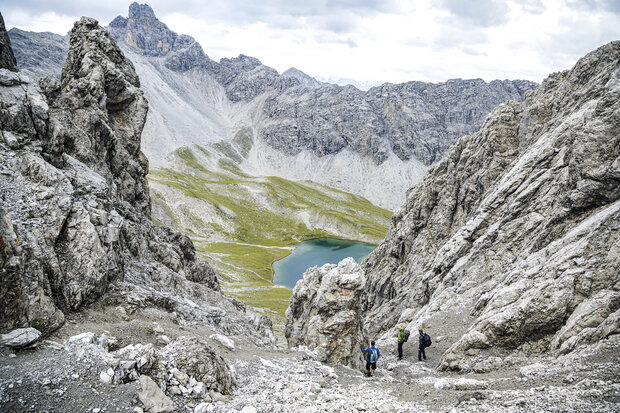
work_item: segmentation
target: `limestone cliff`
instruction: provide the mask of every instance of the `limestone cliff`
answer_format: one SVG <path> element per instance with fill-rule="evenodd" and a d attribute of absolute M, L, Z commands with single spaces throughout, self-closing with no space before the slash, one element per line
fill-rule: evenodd
<path fill-rule="evenodd" d="M 197 259 L 194 247 L 188 237 L 150 222 L 150 198 L 145 178 L 149 164 L 139 149 L 148 106 L 132 63 L 126 59 L 110 35 L 91 18 L 83 18 L 73 26 L 67 61 L 63 67 L 61 83 L 46 77 L 37 84 L 22 74 L 0 69 L 0 166 L 0 258 L 2 269 L 0 331 L 30 325 L 48 334 L 63 324 L 64 313 L 92 303 L 107 294 L 137 307 L 160 306 L 188 320 L 196 320 L 228 330 L 235 330 L 255 337 L 258 341 L 269 342 L 273 337 L 267 321 L 243 306 L 229 302 L 221 295 L 215 272 L 206 262 Z"/>
<path fill-rule="evenodd" d="M 612 42 L 585 56 L 570 70 L 550 75 L 538 90 L 528 93 L 523 103 L 509 102 L 496 108 L 485 121 L 480 131 L 459 140 L 442 161 L 432 168 L 423 181 L 408 192 L 406 203 L 395 213 L 387 238 L 362 264 L 368 279 L 367 315 L 365 326 L 377 333 L 388 331 L 398 323 L 408 325 L 411 330 L 427 325 L 435 336 L 445 336 L 444 345 L 449 347 L 443 356 L 441 367 L 452 369 L 472 369 L 489 348 L 572 351 L 578 345 L 597 341 L 620 331 L 620 104 L 620 42 Z"/>

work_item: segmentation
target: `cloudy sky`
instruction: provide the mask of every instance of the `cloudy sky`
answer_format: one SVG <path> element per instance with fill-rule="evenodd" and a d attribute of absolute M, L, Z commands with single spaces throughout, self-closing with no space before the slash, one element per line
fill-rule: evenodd
<path fill-rule="evenodd" d="M 196 37 L 211 58 L 234 57 L 241 53 L 259 58 L 265 64 L 281 72 L 292 66 L 320 79 L 347 78 L 362 82 L 444 81 L 451 78 L 482 78 L 486 80 L 523 78 L 539 82 L 550 72 L 570 68 L 580 56 L 612 40 L 620 40 L 620 0 L 356 0 L 208 0 L 149 0 L 156 15 L 174 31 Z M 14 27 L 34 31 L 48 31 L 64 34 L 71 28 L 73 21 L 83 15 L 94 17 L 105 25 L 118 15 L 127 16 L 130 1 L 112 0 L 0 0 L 0 8 L 8 28 Z"/>

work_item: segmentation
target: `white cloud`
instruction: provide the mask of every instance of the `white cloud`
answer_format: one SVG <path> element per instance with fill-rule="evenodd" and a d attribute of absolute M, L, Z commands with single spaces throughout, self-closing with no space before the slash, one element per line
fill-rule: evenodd
<path fill-rule="evenodd" d="M 174 31 L 194 36 L 211 58 L 233 57 L 243 53 L 257 58 L 281 72 L 292 66 L 318 78 L 351 78 L 359 81 L 398 82 L 413 80 L 444 81 L 450 78 L 524 78 L 540 82 L 549 72 L 568 68 L 587 52 L 612 40 L 620 39 L 620 5 L 614 0 L 483 0 L 472 2 L 445 0 L 439 3 L 429 0 L 363 0 L 300 1 L 270 0 L 259 2 L 246 2 L 238 0 L 213 0 L 207 3 L 195 0 L 149 1 L 158 17 Z M 46 30 L 64 34 L 81 15 L 89 15 L 106 24 L 117 15 L 127 15 L 128 3 L 119 0 L 78 2 L 23 0 L 19 2 L 0 0 L 0 7 L 8 27 L 16 26 L 26 30 L 41 31 Z"/>

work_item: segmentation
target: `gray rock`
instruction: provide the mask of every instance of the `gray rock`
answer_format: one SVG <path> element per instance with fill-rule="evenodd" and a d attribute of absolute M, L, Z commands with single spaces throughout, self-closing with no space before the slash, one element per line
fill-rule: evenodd
<path fill-rule="evenodd" d="M 156 374 L 161 379 L 167 379 L 169 369 L 174 369 L 172 375 L 181 383 L 186 382 L 190 391 L 189 387 L 196 388 L 202 382 L 204 391 L 213 390 L 225 394 L 230 394 L 234 385 L 234 379 L 231 371 L 226 361 L 207 344 L 193 337 L 180 337 L 157 352 L 156 356 L 159 361 Z M 185 381 L 185 377 L 190 377 L 189 381 Z M 166 363 L 161 363 L 162 359 Z"/>
<path fill-rule="evenodd" d="M 146 412 L 155 413 L 165 413 L 174 411 L 174 406 L 171 400 L 164 394 L 156 383 L 148 376 L 142 375 L 140 378 L 140 385 L 141 389 L 138 393 L 138 398 L 143 405 Z"/>
<path fill-rule="evenodd" d="M 461 136 L 478 130 L 487 114 L 497 105 L 507 100 L 523 100 L 526 91 L 536 87 L 535 83 L 524 81 L 495 81 L 487 83 L 480 79 L 468 80 L 455 79 L 442 83 L 434 84 L 419 82 L 410 82 L 396 85 L 386 84 L 363 92 L 351 86 L 335 86 L 307 89 L 293 88 L 267 100 L 265 107 L 266 121 L 260 132 L 260 137 L 271 146 L 285 153 L 293 155 L 307 149 L 319 156 L 337 153 L 346 148 L 373 159 L 378 165 L 386 160 L 391 150 L 400 160 L 418 159 L 428 166 L 439 160 L 452 144 Z"/>
<path fill-rule="evenodd" d="M 0 334 L 0 345 L 14 348 L 18 348 L 25 347 L 34 343 L 39 340 L 41 336 L 41 332 L 34 328 L 31 327 L 27 328 L 21 328 L 13 330 L 6 334 Z"/>
<path fill-rule="evenodd" d="M 299 82 L 301 86 L 308 87 L 316 87 L 329 86 L 329 83 L 321 82 L 312 77 L 308 75 L 302 71 L 293 67 L 291 67 L 282 73 L 282 76 L 287 77 L 291 77 L 296 78 Z"/>
<path fill-rule="evenodd" d="M 11 46 L 11 42 L 9 37 L 6 31 L 4 20 L 0 12 L 0 68 L 7 69 L 16 72 L 18 71 L 17 63 Z"/>
<path fill-rule="evenodd" d="M 11 42 L 17 63 L 23 72 L 34 78 L 46 76 L 50 76 L 60 81 L 62 69 L 67 57 L 69 46 L 69 35 L 62 36 L 51 32 L 44 32 L 40 33 L 24 31 L 17 28 L 13 28 L 8 32 Z"/>
<path fill-rule="evenodd" d="M 321 267 L 313 267 L 304 272 L 304 278 L 297 283 L 293 291 L 289 306 L 286 311 L 285 334 L 289 347 L 305 345 L 316 349 L 320 361 L 347 365 L 360 369 L 364 364 L 359 344 L 366 341 L 363 333 L 362 316 L 360 309 L 366 283 L 364 274 L 353 258 L 346 258 L 337 265 L 327 264 Z"/>
<path fill-rule="evenodd" d="M 0 100 L 0 123 L 3 140 L 17 138 L 19 150 L 0 144 L 0 196 L 3 201 L 0 210 L 0 234 L 3 244 L 0 261 L 4 273 L 0 293 L 0 332 L 33 325 L 46 335 L 64 323 L 64 312 L 76 310 L 99 299 L 112 283 L 116 283 L 123 300 L 130 300 L 132 309 L 152 306 L 175 312 L 180 317 L 216 326 L 222 331 L 251 336 L 257 343 L 268 344 L 275 342 L 270 324 L 250 310 L 232 303 L 221 294 L 215 271 L 206 262 L 198 260 L 194 246 L 188 237 L 153 223 L 150 219 L 150 198 L 145 177 L 148 172 L 148 162 L 141 152 L 141 136 L 148 108 L 132 63 L 126 59 L 109 33 L 99 26 L 94 19 L 84 18 L 74 24 L 61 82 L 44 78 L 37 84 L 21 74 L 0 68 Z"/>
<path fill-rule="evenodd" d="M 620 199 L 620 166 L 617 152 L 620 103 L 617 92 L 620 82 L 620 42 L 612 42 L 585 56 L 571 70 L 553 74 L 535 91 L 527 93 L 524 103 L 511 102 L 501 105 L 488 116 L 480 131 L 460 139 L 443 160 L 430 170 L 425 179 L 408 193 L 406 202 L 394 215 L 386 240 L 361 264 L 368 278 L 365 325 L 376 333 L 389 331 L 397 322 L 414 328 L 429 325 L 431 334 L 446 336 L 441 343 L 449 348 L 442 356 L 441 369 L 469 369 L 468 354 L 494 346 L 542 351 L 558 348 L 568 352 L 578 343 L 600 340 L 617 330 L 615 312 L 618 308 Z"/>

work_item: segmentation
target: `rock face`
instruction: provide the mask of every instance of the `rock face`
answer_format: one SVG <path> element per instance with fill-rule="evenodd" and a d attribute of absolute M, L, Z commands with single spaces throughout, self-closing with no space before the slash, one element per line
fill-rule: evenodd
<path fill-rule="evenodd" d="M 140 139 L 148 108 L 132 63 L 126 59 L 109 34 L 94 19 L 82 18 L 73 28 L 67 61 L 63 69 L 61 83 L 49 78 L 41 79 L 40 86 L 21 74 L 0 69 L 0 128 L 3 138 L 0 144 L 0 261 L 2 265 L 3 282 L 1 288 L 0 332 L 31 325 L 47 335 L 63 323 L 64 313 L 94 302 L 106 292 L 113 282 L 135 306 L 161 305 L 187 318 L 200 320 L 228 331 L 239 322 L 238 331 L 252 335 L 260 341 L 271 342 L 273 336 L 268 325 L 250 309 L 240 309 L 221 295 L 215 272 L 206 262 L 198 260 L 191 239 L 164 227 L 155 225 L 150 219 L 150 199 L 145 177 L 148 170 L 148 162 L 140 150 Z"/>
<path fill-rule="evenodd" d="M 290 89 L 266 102 L 265 113 L 267 118 L 260 136 L 271 146 L 285 153 L 294 155 L 308 149 L 320 156 L 336 153 L 346 148 L 371 158 L 378 164 L 385 162 L 392 151 L 402 162 L 414 157 L 428 166 L 440 159 L 450 146 L 461 136 L 478 130 L 487 114 L 497 105 L 507 100 L 522 100 L 526 91 L 535 88 L 536 84 L 526 81 L 494 81 L 488 84 L 480 79 L 468 80 L 455 79 L 442 83 L 434 84 L 419 82 L 411 82 L 397 85 L 387 84 L 363 92 L 351 86 L 342 87 L 336 86 L 308 90 Z"/>
<path fill-rule="evenodd" d="M 296 69 L 290 69 L 281 75 L 255 58 L 243 55 L 231 59 L 211 60 L 192 37 L 175 33 L 159 20 L 149 5 L 133 3 L 127 18 L 119 16 L 110 23 L 109 31 L 136 66 L 151 106 L 145 130 L 144 150 L 153 165 L 168 166 L 167 156 L 179 147 L 233 142 L 239 134 L 249 136 L 249 150 L 238 156 L 239 168 L 252 175 L 277 175 L 288 179 L 309 180 L 364 196 L 376 204 L 393 210 L 403 203 L 405 191 L 420 180 L 428 167 L 443 157 L 450 146 L 463 135 L 478 130 L 485 117 L 495 106 L 509 99 L 522 100 L 526 91 L 535 88 L 536 84 L 526 81 L 492 81 L 454 79 L 440 84 L 413 82 L 395 85 L 388 84 L 363 92 L 352 86 L 344 87 L 320 83 Z M 48 62 L 31 62 L 24 58 L 33 45 L 21 40 L 17 56 L 21 67 L 29 68 L 33 64 L 50 66 L 53 53 Z M 40 35 L 32 34 L 33 42 L 44 42 Z"/>
<path fill-rule="evenodd" d="M 10 39 L 6 31 L 5 23 L 1 14 L 0 15 L 0 68 L 7 69 L 14 72 L 18 71 L 17 63 L 11 47 Z"/>
<path fill-rule="evenodd" d="M 320 361 L 324 362 L 345 364 L 360 369 L 364 363 L 359 347 L 360 342 L 366 342 L 362 324 L 362 315 L 360 310 L 361 298 L 365 291 L 365 276 L 353 258 L 346 258 L 337 265 L 327 264 L 321 267 L 313 267 L 307 270 L 302 280 L 298 281 L 286 312 L 285 334 L 289 347 L 308 346 L 316 350 Z"/>
<path fill-rule="evenodd" d="M 618 331 L 618 292 L 620 288 L 620 137 L 620 42 L 612 42 L 585 56 L 571 70 L 552 74 L 536 91 L 528 93 L 523 103 L 511 102 L 501 105 L 490 114 L 479 132 L 460 139 L 443 160 L 432 168 L 424 180 L 407 194 L 407 201 L 395 214 L 387 238 L 361 265 L 368 277 L 365 324 L 372 332 L 389 331 L 396 323 L 409 325 L 411 330 L 424 325 L 435 335 L 443 335 L 450 346 L 443 356 L 441 368 L 470 370 L 472 361 L 463 354 L 477 354 L 491 346 L 514 349 L 571 351 L 575 346 L 599 340 Z"/>
<path fill-rule="evenodd" d="M 67 58 L 69 46 L 69 35 L 61 36 L 57 34 L 48 32 L 37 33 L 24 31 L 17 28 L 12 28 L 8 33 L 16 59 L 22 72 L 26 74 L 32 78 L 48 76 L 60 80 L 61 76 L 62 68 Z"/>

